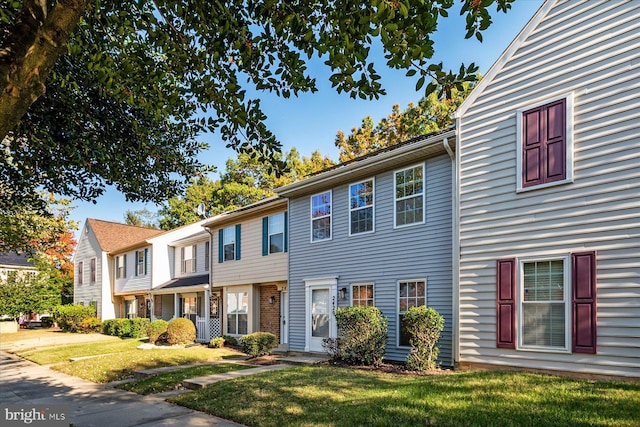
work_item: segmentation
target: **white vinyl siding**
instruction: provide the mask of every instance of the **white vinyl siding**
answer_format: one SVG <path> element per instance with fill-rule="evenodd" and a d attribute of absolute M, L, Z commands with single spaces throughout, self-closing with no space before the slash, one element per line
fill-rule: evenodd
<path fill-rule="evenodd" d="M 584 2 L 561 1 L 545 3 L 545 14 L 538 17 L 507 53 L 494 74 L 485 75 L 482 85 L 460 120 L 459 163 L 460 263 L 459 276 L 459 362 L 476 363 L 605 375 L 637 376 L 640 371 L 640 265 L 637 260 L 640 249 L 640 119 L 640 68 L 633 63 L 640 58 L 640 2 L 604 1 L 593 0 Z M 580 354 L 508 350 L 496 348 L 496 260 L 505 258 L 544 257 L 582 251 L 597 251 L 597 354 Z M 573 92 L 573 184 L 517 193 L 517 134 L 516 115 L 518 110 L 563 96 Z"/>

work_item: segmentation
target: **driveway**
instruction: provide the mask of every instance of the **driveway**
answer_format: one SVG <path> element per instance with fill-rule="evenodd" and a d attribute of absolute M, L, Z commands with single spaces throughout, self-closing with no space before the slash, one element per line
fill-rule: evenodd
<path fill-rule="evenodd" d="M 7 422 L 7 405 L 12 405 L 13 411 L 17 407 L 23 407 L 25 412 L 41 405 L 59 405 L 64 414 L 66 427 L 72 423 L 75 427 L 148 426 L 207 426 L 212 425 L 229 427 L 242 425 L 169 403 L 159 397 L 143 396 L 98 384 L 50 370 L 48 367 L 35 364 L 8 353 L 0 351 L 0 425 L 24 425 L 23 422 Z M 30 426 L 44 426 L 49 424 L 33 421 Z"/>

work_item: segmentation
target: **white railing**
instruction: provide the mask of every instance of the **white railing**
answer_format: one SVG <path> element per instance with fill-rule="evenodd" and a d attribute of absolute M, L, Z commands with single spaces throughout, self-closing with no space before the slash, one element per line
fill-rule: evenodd
<path fill-rule="evenodd" d="M 196 319 L 197 341 L 201 343 L 207 343 L 210 341 L 207 339 L 206 332 L 206 318 L 202 317 L 196 317 Z"/>

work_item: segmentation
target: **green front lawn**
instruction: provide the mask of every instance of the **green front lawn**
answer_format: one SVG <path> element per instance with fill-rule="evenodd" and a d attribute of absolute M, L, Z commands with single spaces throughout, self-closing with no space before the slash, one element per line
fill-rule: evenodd
<path fill-rule="evenodd" d="M 171 402 L 251 426 L 445 426 L 606 426 L 619 427 L 640 425 L 640 383 L 630 383 L 578 380 L 538 374 L 499 372 L 459 372 L 429 376 L 398 375 L 333 367 L 299 367 L 285 370 L 260 374 L 217 383 L 201 390 L 171 398 Z"/>
<path fill-rule="evenodd" d="M 41 365 L 50 364 L 68 361 L 71 358 L 98 355 L 104 355 L 110 353 L 119 353 L 134 350 L 146 340 L 140 339 L 120 339 L 114 337 L 115 341 L 109 342 L 99 341 L 99 342 L 68 345 L 36 350 L 31 349 L 17 352 L 18 355 Z"/>
<path fill-rule="evenodd" d="M 144 395 L 158 393 L 173 390 L 180 386 L 184 380 L 210 375 L 252 368 L 256 366 L 243 364 L 231 363 L 220 363 L 222 364 L 196 366 L 151 376 L 149 377 L 119 385 L 117 388 L 133 392 Z"/>

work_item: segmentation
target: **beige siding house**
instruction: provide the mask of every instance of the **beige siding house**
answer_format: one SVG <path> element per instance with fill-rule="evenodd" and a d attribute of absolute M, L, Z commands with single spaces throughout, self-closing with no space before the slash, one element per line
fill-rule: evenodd
<path fill-rule="evenodd" d="M 458 276 L 459 289 L 456 361 L 462 365 L 493 365 L 609 376 L 639 377 L 640 371 L 640 1 L 560 1 L 546 1 L 457 112 L 458 128 Z"/>
<path fill-rule="evenodd" d="M 204 224 L 211 234 L 211 252 L 212 274 L 210 283 L 212 296 L 219 297 L 216 307 L 219 311 L 222 321 L 222 334 L 238 337 L 258 331 L 274 333 L 278 338 L 281 346 L 285 347 L 287 343 L 287 280 L 288 276 L 287 199 L 273 197 L 219 216 Z"/>

